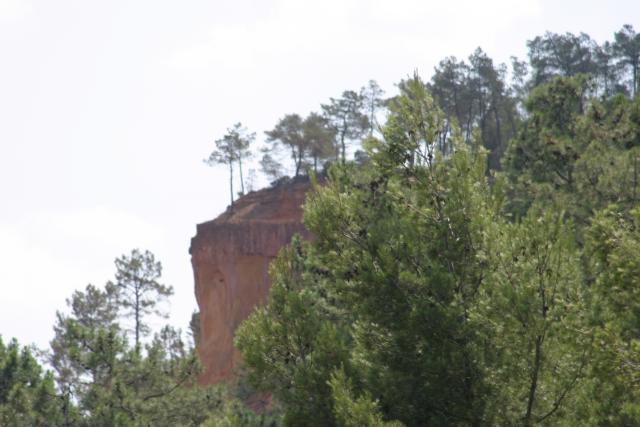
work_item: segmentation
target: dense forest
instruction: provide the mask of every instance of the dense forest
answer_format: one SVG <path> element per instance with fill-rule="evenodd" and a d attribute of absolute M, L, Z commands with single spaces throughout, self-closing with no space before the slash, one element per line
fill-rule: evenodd
<path fill-rule="evenodd" d="M 199 338 L 197 313 L 192 320 L 190 343 L 171 325 L 151 334 L 149 315 L 163 315 L 162 301 L 172 295 L 172 288 L 161 283 L 162 266 L 150 252 L 135 250 L 116 259 L 114 280 L 100 287 L 90 285 L 69 297 L 67 310 L 58 314 L 50 349 L 43 351 L 0 340 L 0 425 L 15 426 L 257 426 L 261 425 L 376 426 L 509 426 L 640 426 L 640 153 L 640 35 L 626 25 L 601 46 L 585 34 L 545 34 L 528 41 L 529 61 L 514 59 L 510 67 L 496 63 L 479 48 L 466 60 L 442 59 L 428 82 L 416 74 L 399 82 L 397 95 L 387 98 L 373 80 L 360 91 L 346 91 L 306 117 L 294 113 L 284 116 L 266 135 L 259 162 L 265 175 L 276 182 L 287 173 L 327 176 L 306 199 L 304 224 L 314 236 L 313 242 L 295 238 L 271 265 L 272 286 L 269 301 L 241 325 L 235 340 L 246 365 L 234 383 L 203 388 L 196 383 L 199 366 L 193 347 Z M 240 195 L 250 190 L 243 173 L 255 155 L 256 135 L 237 123 L 219 140 L 207 163 L 228 166 L 231 202 L 235 195 L 233 178 L 239 173 Z M 268 393 L 274 400 L 264 413 L 254 413 L 241 402 L 254 393 Z"/>

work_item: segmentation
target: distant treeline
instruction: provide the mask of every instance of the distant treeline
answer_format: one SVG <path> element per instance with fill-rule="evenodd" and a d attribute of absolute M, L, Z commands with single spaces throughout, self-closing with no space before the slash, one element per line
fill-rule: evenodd
<path fill-rule="evenodd" d="M 600 45 L 583 32 L 577 35 L 571 33 L 559 34 L 548 32 L 527 42 L 528 50 L 528 62 L 512 57 L 510 66 L 495 63 L 480 47 L 466 61 L 448 57 L 440 61 L 427 85 L 443 115 L 439 118 L 449 132 L 454 125 L 460 129 L 466 143 L 470 142 L 474 131 L 479 133 L 479 142 L 489 150 L 488 165 L 489 170 L 500 170 L 502 157 L 509 141 L 516 135 L 519 126 L 527 116 L 524 101 L 534 88 L 557 77 L 569 77 L 581 74 L 590 76 L 587 95 L 606 99 L 618 95 L 634 99 L 640 86 L 640 39 L 631 25 L 626 25 L 613 35 L 613 39 Z M 322 170 L 326 164 L 345 162 L 352 146 L 354 159 L 358 162 L 366 161 L 366 153 L 360 145 L 364 137 L 377 135 L 380 128 L 379 119 L 383 122 L 396 97 L 384 98 L 384 92 L 374 80 L 370 81 L 358 91 L 349 90 L 321 105 L 320 111 L 310 113 L 306 118 L 294 113 L 286 115 L 278 121 L 272 130 L 265 132 L 265 144 L 259 154 L 255 151 L 256 133 L 250 133 L 240 122 L 228 129 L 227 133 L 215 142 L 216 148 L 206 160 L 209 165 L 224 164 L 229 168 L 231 200 L 235 197 L 234 184 L 234 164 L 239 169 L 240 195 L 246 192 L 243 165 L 251 158 L 259 157 L 260 170 L 271 182 L 281 178 L 289 169 L 296 176 Z M 446 139 L 448 132 L 444 132 L 437 143 L 441 151 L 447 152 Z M 282 164 L 282 157 L 290 157 L 289 165 Z"/>

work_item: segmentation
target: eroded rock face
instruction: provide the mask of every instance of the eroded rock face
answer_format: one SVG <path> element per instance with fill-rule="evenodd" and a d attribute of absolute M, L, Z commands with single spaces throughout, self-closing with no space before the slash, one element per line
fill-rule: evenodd
<path fill-rule="evenodd" d="M 248 317 L 254 307 L 266 301 L 270 285 L 268 270 L 269 264 L 281 247 L 289 243 L 295 233 L 309 237 L 302 224 L 302 205 L 310 184 L 307 179 L 298 179 L 281 184 L 276 187 L 253 192 L 237 200 L 234 205 L 214 220 L 198 225 L 196 236 L 192 239 L 190 250 L 195 281 L 195 292 L 200 311 L 200 338 L 198 352 L 205 369 L 199 381 L 204 384 L 211 384 L 230 378 L 240 358 L 239 352 L 233 346 L 234 332 L 241 322 Z"/>

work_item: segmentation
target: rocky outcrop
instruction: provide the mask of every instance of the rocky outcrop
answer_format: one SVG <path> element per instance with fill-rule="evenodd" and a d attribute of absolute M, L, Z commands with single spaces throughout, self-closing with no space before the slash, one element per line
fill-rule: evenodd
<path fill-rule="evenodd" d="M 200 337 L 197 350 L 205 369 L 200 379 L 203 384 L 211 384 L 230 378 L 240 358 L 238 351 L 233 346 L 234 332 L 241 322 L 246 319 L 254 307 L 265 302 L 270 286 L 268 271 L 269 264 L 281 247 L 289 243 L 295 233 L 308 235 L 301 223 L 303 202 L 310 185 L 308 179 L 296 179 L 243 196 L 215 220 L 197 225 L 197 235 L 192 239 L 190 249 L 195 282 L 195 292 L 200 311 Z"/>

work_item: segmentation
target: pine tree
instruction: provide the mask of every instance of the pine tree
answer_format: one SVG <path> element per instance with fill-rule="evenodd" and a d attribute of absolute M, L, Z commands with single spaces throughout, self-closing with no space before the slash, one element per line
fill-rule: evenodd
<path fill-rule="evenodd" d="M 145 315 L 154 314 L 164 317 L 168 316 L 164 311 L 157 307 L 157 303 L 173 294 L 173 288 L 159 283 L 162 271 L 162 265 L 151 252 L 147 251 L 142 252 L 138 249 L 133 249 L 130 255 L 123 255 L 115 260 L 116 271 L 115 278 L 115 285 L 117 289 L 117 300 L 119 305 L 125 312 L 127 317 L 132 317 L 134 322 L 133 331 L 135 335 L 135 346 L 139 349 L 142 336 L 146 335 L 150 330 L 146 322 Z"/>
<path fill-rule="evenodd" d="M 35 358 L 31 348 L 22 346 L 14 339 L 5 344 L 0 336 L 0 425 L 21 427 L 34 426 L 43 427 L 53 425 L 61 425 L 63 421 L 62 405 L 54 387 L 53 375 L 49 372 L 45 372 Z"/>
<path fill-rule="evenodd" d="M 640 88 L 640 77 L 639 73 L 640 69 L 640 34 L 636 33 L 631 25 L 624 25 L 621 30 L 614 34 L 615 40 L 613 44 L 613 49 L 619 58 L 622 64 L 631 68 L 631 82 L 630 86 L 631 90 L 631 95 L 635 98 L 637 95 Z"/>
<path fill-rule="evenodd" d="M 229 166 L 229 189 L 231 200 L 231 205 L 233 205 L 235 195 L 233 191 L 233 164 L 238 161 L 238 167 L 240 174 L 240 194 L 245 194 L 243 169 L 242 162 L 251 157 L 251 146 L 256 137 L 256 133 L 251 133 L 239 122 L 227 129 L 227 133 L 221 138 L 215 140 L 216 148 L 204 161 L 207 164 L 212 167 L 219 164 L 224 164 Z"/>
<path fill-rule="evenodd" d="M 227 134 L 219 139 L 215 140 L 216 149 L 212 152 L 208 158 L 203 160 L 205 163 L 212 167 L 218 164 L 226 164 L 229 168 L 230 201 L 232 206 L 234 202 L 234 197 L 233 180 L 234 170 L 233 166 L 238 157 L 236 149 L 236 143 L 231 134 Z"/>
<path fill-rule="evenodd" d="M 249 133 L 246 127 L 245 127 L 239 122 L 228 129 L 226 137 L 231 141 L 231 145 L 233 152 L 233 156 L 238 162 L 241 190 L 241 195 L 245 195 L 245 189 L 243 171 L 243 161 L 251 157 L 251 146 L 255 139 L 255 133 Z"/>
<path fill-rule="evenodd" d="M 299 114 L 288 114 L 278 121 L 273 130 L 264 132 L 267 136 L 267 141 L 272 144 L 274 149 L 278 144 L 282 145 L 291 152 L 291 158 L 294 164 L 295 176 L 299 176 L 304 171 L 304 162 L 308 155 L 310 147 L 308 142 L 304 134 L 303 120 Z"/>
<path fill-rule="evenodd" d="M 338 149 L 335 153 L 339 153 L 341 161 L 344 164 L 346 160 L 346 148 L 348 143 L 364 135 L 369 126 L 369 120 L 367 116 L 363 111 L 364 107 L 364 99 L 363 95 L 351 90 L 343 91 L 341 98 L 330 98 L 329 104 L 322 104 L 323 113 L 334 129 L 337 139 L 337 145 Z"/>
<path fill-rule="evenodd" d="M 335 136 L 334 130 L 330 127 L 326 118 L 316 113 L 311 113 L 304 119 L 303 128 L 304 138 L 309 147 L 309 157 L 311 157 L 313 164 L 313 170 L 317 175 L 318 169 L 318 163 L 323 160 L 327 159 L 333 155 L 333 143 Z"/>
<path fill-rule="evenodd" d="M 363 100 L 363 112 L 366 112 L 369 128 L 369 136 L 371 137 L 378 126 L 377 115 L 378 110 L 384 105 L 384 101 L 382 97 L 384 92 L 375 80 L 369 80 L 366 86 L 362 87 L 360 91 L 360 94 Z"/>
<path fill-rule="evenodd" d="M 104 290 L 90 284 L 83 291 L 75 291 L 71 297 L 66 302 L 71 311 L 68 315 L 57 311 L 54 329 L 54 337 L 50 344 L 51 350 L 49 361 L 56 374 L 55 378 L 61 397 L 65 403 L 65 420 L 78 416 L 73 414 L 72 400 L 86 391 L 84 381 L 88 375 L 91 380 L 96 381 L 99 372 L 87 370 L 88 355 L 86 343 L 91 341 L 98 330 L 109 330 L 117 332 L 119 327 L 116 321 L 118 308 L 116 301 L 116 287 L 108 284 Z"/>

